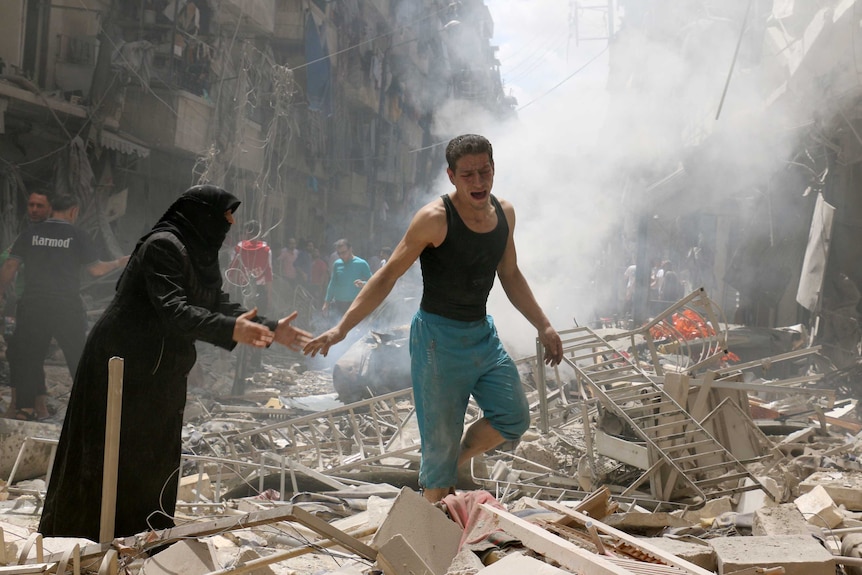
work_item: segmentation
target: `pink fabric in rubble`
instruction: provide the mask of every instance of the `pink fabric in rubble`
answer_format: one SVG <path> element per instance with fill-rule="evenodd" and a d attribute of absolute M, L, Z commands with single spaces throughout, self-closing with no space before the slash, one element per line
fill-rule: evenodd
<path fill-rule="evenodd" d="M 462 528 L 463 532 L 459 546 L 459 550 L 465 545 L 476 544 L 488 539 L 492 534 L 503 530 L 495 526 L 496 522 L 492 521 L 492 515 L 479 505 L 483 503 L 502 510 L 506 510 L 489 492 L 482 490 L 465 491 L 447 495 L 442 501 L 446 506 L 449 516 Z"/>

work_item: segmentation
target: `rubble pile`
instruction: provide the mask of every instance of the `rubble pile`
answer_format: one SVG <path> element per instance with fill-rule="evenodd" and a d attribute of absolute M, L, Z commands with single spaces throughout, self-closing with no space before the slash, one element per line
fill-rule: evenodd
<path fill-rule="evenodd" d="M 532 356 L 518 362 L 531 404 L 533 426 L 520 440 L 473 460 L 459 479 L 459 491 L 433 506 L 418 494 L 419 439 L 410 388 L 342 404 L 327 371 L 308 370 L 290 356 L 254 375 L 243 396 L 233 398 L 225 358 L 202 356 L 201 369 L 191 386 L 176 527 L 105 542 L 40 537 L 35 532 L 49 455 L 43 455 L 41 472 L 15 470 L 0 511 L 0 562 L 9 573 L 84 571 L 213 574 L 253 572 L 285 573 L 502 575 L 519 573 L 676 574 L 854 574 L 862 572 L 862 428 L 856 416 L 857 398 L 846 396 L 848 370 L 831 386 L 819 348 L 797 346 L 758 358 L 733 356 L 733 328 L 719 329 L 718 313 L 703 292 L 698 290 L 635 331 L 576 328 L 562 333 L 566 360 L 554 369 Z M 34 436 L 58 427 L 33 422 L 20 422 L 17 438 Z M 481 417 L 477 407 L 470 408 L 466 425 Z M 29 445 L 30 469 L 40 460 Z"/>

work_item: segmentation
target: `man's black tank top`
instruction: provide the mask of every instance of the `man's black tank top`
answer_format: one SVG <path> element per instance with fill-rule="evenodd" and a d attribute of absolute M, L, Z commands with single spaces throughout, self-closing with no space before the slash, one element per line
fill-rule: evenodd
<path fill-rule="evenodd" d="M 443 195 L 442 199 L 446 210 L 447 232 L 445 239 L 438 247 L 428 247 L 419 255 L 424 285 L 421 307 L 424 311 L 459 321 L 475 321 L 485 318 L 487 298 L 495 280 L 497 267 L 503 256 L 508 239 L 509 228 L 502 206 L 492 194 L 491 199 L 497 215 L 497 226 L 487 233 L 478 233 L 470 230 L 462 220 L 448 195 Z"/>

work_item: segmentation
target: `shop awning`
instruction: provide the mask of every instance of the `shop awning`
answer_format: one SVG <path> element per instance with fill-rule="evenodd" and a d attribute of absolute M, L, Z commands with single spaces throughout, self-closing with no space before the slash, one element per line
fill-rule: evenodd
<path fill-rule="evenodd" d="M 127 154 L 134 154 L 142 158 L 149 157 L 150 149 L 143 143 L 129 135 L 111 132 L 103 129 L 100 135 L 100 143 L 102 147 L 118 151 Z"/>

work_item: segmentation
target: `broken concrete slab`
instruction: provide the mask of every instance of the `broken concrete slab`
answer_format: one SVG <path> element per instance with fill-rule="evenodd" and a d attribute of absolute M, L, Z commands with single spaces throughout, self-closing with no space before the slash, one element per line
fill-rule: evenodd
<path fill-rule="evenodd" d="M 755 511 L 752 528 L 752 535 L 757 536 L 802 535 L 810 535 L 811 531 L 805 518 L 793 502 L 770 507 L 764 507 Z"/>
<path fill-rule="evenodd" d="M 440 510 L 411 489 L 405 487 L 395 500 L 387 517 L 376 533 L 371 544 L 371 548 L 380 549 L 391 539 L 396 536 L 401 536 L 417 555 L 426 561 L 432 573 L 444 575 L 457 553 L 463 530 Z"/>
<path fill-rule="evenodd" d="M 843 521 L 843 515 L 827 492 L 823 486 L 817 485 L 812 489 L 796 498 L 794 503 L 808 523 L 820 527 L 834 528 L 840 525 Z"/>
<path fill-rule="evenodd" d="M 472 575 L 485 568 L 485 566 L 480 558 L 472 549 L 466 548 L 462 548 L 455 557 L 451 563 L 446 575 Z"/>
<path fill-rule="evenodd" d="M 716 552 L 718 575 L 728 575 L 735 572 L 754 567 L 768 568 L 783 567 L 786 575 L 835 575 L 835 566 L 832 554 L 811 536 L 799 535 L 787 535 L 783 536 L 769 536 L 721 537 L 708 540 L 710 544 Z"/>
<path fill-rule="evenodd" d="M 261 558 L 260 554 L 250 547 L 244 547 L 240 549 L 239 554 L 232 563 L 225 566 L 225 567 L 230 568 L 243 565 Z M 248 575 L 275 575 L 275 573 L 271 567 L 267 565 L 264 565 L 248 572 Z"/>
<path fill-rule="evenodd" d="M 840 555 L 853 558 L 862 558 L 862 533 L 849 533 L 844 536 L 841 541 Z M 862 567 L 858 566 L 845 566 L 846 575 L 862 575 Z"/>
<path fill-rule="evenodd" d="M 733 511 L 733 504 L 730 496 L 724 496 L 718 498 L 706 501 L 703 506 L 695 510 L 688 510 L 682 513 L 682 518 L 692 524 L 698 524 L 706 520 L 710 525 L 714 518 L 726 513 Z"/>
<path fill-rule="evenodd" d="M 633 534 L 652 535 L 669 527 L 690 527 L 692 523 L 681 518 L 665 512 L 647 513 L 630 512 L 626 513 L 618 513 L 610 515 L 602 519 L 605 524 L 625 532 Z"/>
<path fill-rule="evenodd" d="M 378 549 L 377 563 L 383 571 L 384 575 L 409 575 L 416 574 L 445 575 L 446 571 L 433 571 L 410 544 L 400 535 L 394 535 Z"/>
<path fill-rule="evenodd" d="M 798 488 L 800 494 L 806 493 L 818 486 L 822 486 L 836 505 L 843 506 L 850 511 L 862 511 L 862 475 L 854 473 L 849 473 L 830 471 L 828 472 L 815 472 L 799 483 Z"/>
<path fill-rule="evenodd" d="M 738 514 L 749 514 L 776 500 L 780 500 L 781 495 L 776 481 L 770 477 L 766 476 L 756 477 L 757 481 L 768 490 L 772 497 L 771 498 L 762 490 L 756 490 L 746 491 L 740 494 L 735 510 Z M 744 486 L 752 486 L 756 483 L 749 478 L 744 479 Z"/>
<path fill-rule="evenodd" d="M 562 575 L 570 573 L 544 562 L 534 558 L 526 556 L 520 553 L 511 553 L 500 560 L 485 568 L 477 572 L 477 575 L 523 575 L 527 573 L 534 575 Z"/>
<path fill-rule="evenodd" d="M 178 492 L 177 497 L 178 501 L 183 501 L 189 503 L 201 501 L 213 501 L 214 495 L 211 482 L 208 474 L 202 473 L 179 478 Z"/>
<path fill-rule="evenodd" d="M 22 446 L 27 438 L 41 438 L 55 440 L 59 438 L 60 426 L 50 423 L 23 421 L 12 419 L 0 418 L 0 478 L 7 480 L 17 460 L 19 465 L 15 470 L 15 481 L 30 479 L 46 475 L 53 445 L 39 441 L 30 441 L 20 460 L 18 458 Z"/>
<path fill-rule="evenodd" d="M 653 537 L 646 539 L 650 544 L 689 562 L 710 571 L 715 572 L 717 568 L 716 554 L 713 548 L 707 543 L 697 543 L 669 537 Z"/>
<path fill-rule="evenodd" d="M 186 575 L 203 575 L 220 568 L 215 556 L 215 549 L 210 543 L 194 539 L 189 539 L 176 542 L 157 554 L 144 560 L 141 572 L 151 575 L 175 575 L 179 573 Z"/>

